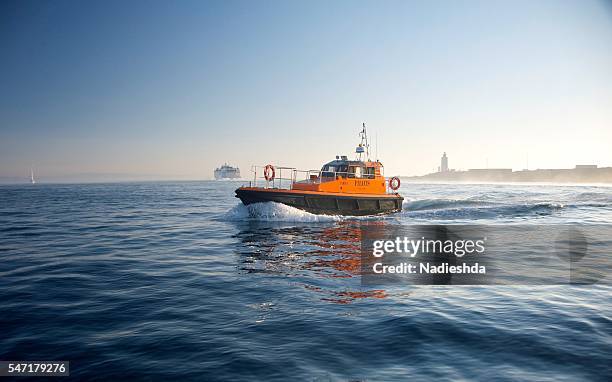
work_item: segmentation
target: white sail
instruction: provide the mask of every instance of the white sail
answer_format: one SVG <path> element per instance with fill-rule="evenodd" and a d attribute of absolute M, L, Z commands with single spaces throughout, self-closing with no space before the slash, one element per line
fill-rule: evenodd
<path fill-rule="evenodd" d="M 34 176 L 33 167 L 31 167 L 31 184 L 35 184 L 36 182 Z"/>

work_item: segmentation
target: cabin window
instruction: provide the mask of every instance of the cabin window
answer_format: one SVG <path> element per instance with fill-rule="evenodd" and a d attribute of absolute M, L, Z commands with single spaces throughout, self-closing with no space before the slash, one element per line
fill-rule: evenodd
<path fill-rule="evenodd" d="M 336 171 L 336 167 L 332 165 L 325 165 L 322 170 L 322 172 L 321 176 L 324 177 L 333 177 L 336 175 L 334 174 Z"/>
<path fill-rule="evenodd" d="M 337 174 L 338 176 L 347 177 L 348 170 L 348 166 L 346 165 L 342 165 L 338 166 Z"/>
<path fill-rule="evenodd" d="M 366 178 L 374 179 L 375 177 L 375 167 L 367 167 L 366 170 Z"/>
<path fill-rule="evenodd" d="M 350 166 L 349 169 L 349 175 L 348 173 L 349 178 L 361 178 L 363 173 L 363 168 L 359 166 Z"/>

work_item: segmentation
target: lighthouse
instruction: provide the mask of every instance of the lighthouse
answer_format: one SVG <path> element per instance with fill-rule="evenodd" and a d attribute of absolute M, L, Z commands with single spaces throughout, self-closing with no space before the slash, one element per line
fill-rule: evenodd
<path fill-rule="evenodd" d="M 448 158 L 446 154 L 446 152 L 444 152 L 442 157 L 441 158 L 440 172 L 447 172 L 449 171 L 448 166 Z"/>

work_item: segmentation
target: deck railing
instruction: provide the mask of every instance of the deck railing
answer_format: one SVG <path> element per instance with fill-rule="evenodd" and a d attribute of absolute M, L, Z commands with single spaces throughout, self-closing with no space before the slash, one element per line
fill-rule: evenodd
<path fill-rule="evenodd" d="M 264 176 L 264 172 L 265 166 L 252 166 L 251 171 L 253 174 L 253 179 L 249 186 L 256 187 L 284 189 L 292 189 L 294 183 L 308 181 L 311 179 L 311 174 L 320 173 L 316 170 L 298 170 L 297 168 L 274 166 L 275 174 L 274 179 L 266 180 Z"/>
<path fill-rule="evenodd" d="M 307 184 L 319 184 L 335 180 L 339 177 L 351 179 L 355 179 L 355 174 L 347 172 L 312 170 L 300 170 L 290 167 L 280 167 L 274 166 L 275 174 L 274 178 L 270 180 L 266 180 L 264 176 L 264 170 L 266 166 L 259 166 L 255 165 L 250 167 L 253 174 L 253 180 L 249 182 L 249 187 L 259 187 L 292 190 L 294 183 Z M 375 174 L 363 174 L 359 179 L 375 179 Z M 385 184 L 387 193 L 394 193 L 389 187 L 389 179 L 385 179 Z"/>

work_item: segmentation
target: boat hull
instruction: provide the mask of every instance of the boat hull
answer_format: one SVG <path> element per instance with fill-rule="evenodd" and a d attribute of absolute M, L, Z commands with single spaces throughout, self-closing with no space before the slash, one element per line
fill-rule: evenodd
<path fill-rule="evenodd" d="M 381 195 L 361 194 L 350 194 L 311 192 L 293 190 L 269 189 L 254 187 L 241 187 L 236 190 L 236 196 L 246 205 L 257 203 L 270 202 L 280 203 L 316 214 L 361 216 L 368 215 L 386 214 L 401 211 L 403 199 L 399 194 L 385 194 Z"/>

